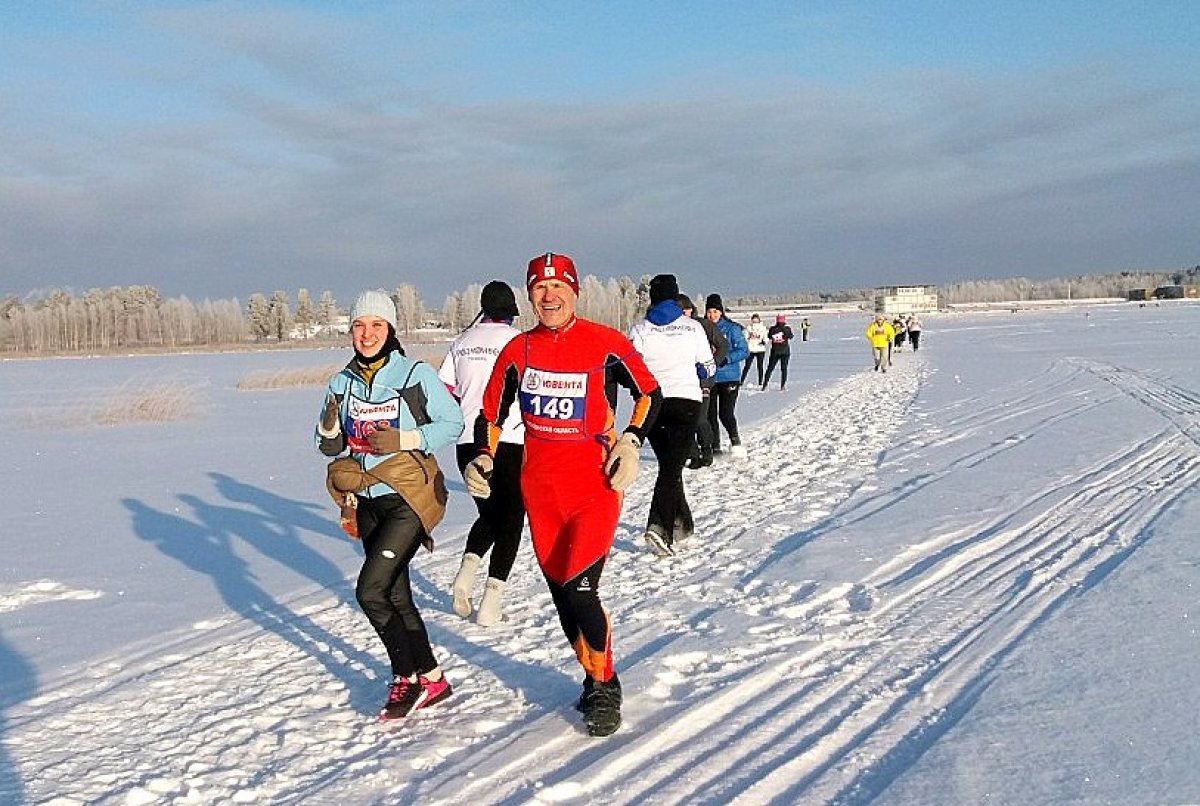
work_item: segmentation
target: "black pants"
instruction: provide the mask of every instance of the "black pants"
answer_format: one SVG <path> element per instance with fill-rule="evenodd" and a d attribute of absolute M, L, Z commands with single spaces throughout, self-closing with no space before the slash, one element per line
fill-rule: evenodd
<path fill-rule="evenodd" d="M 690 444 L 690 458 L 698 458 L 706 455 L 711 457 L 714 441 L 713 427 L 709 420 L 709 413 L 711 405 L 711 389 L 702 389 L 703 397 L 696 415 L 694 440 Z"/>
<path fill-rule="evenodd" d="M 523 462 L 523 445 L 500 442 L 494 457 L 493 475 L 490 480 L 491 494 L 487 499 L 473 498 L 478 514 L 467 536 L 465 551 L 483 558 L 490 549 L 488 577 L 507 581 L 518 552 L 525 514 L 525 510 L 520 485 L 520 475 Z M 478 453 L 472 444 L 459 444 L 456 449 L 456 457 L 460 472 L 465 471 L 466 466 Z"/>
<path fill-rule="evenodd" d="M 357 515 L 365 556 L 356 585 L 356 599 L 382 641 L 387 652 L 393 674 L 407 677 L 428 672 L 437 667 L 425 626 L 412 597 L 408 566 L 426 534 L 418 516 L 399 494 L 389 494 L 373 498 L 360 498 Z"/>
<path fill-rule="evenodd" d="M 761 388 L 766 389 L 774 368 L 779 364 L 780 370 L 780 389 L 784 389 L 786 386 L 790 353 L 775 353 L 773 352 L 770 357 L 764 380 Z"/>
<path fill-rule="evenodd" d="M 757 376 L 759 385 L 763 384 L 763 367 L 765 350 L 762 352 L 752 352 L 746 360 L 744 368 L 741 377 L 741 382 L 744 384 L 751 368 L 752 359 L 757 363 Z"/>
<path fill-rule="evenodd" d="M 921 332 L 919 331 L 909 331 L 909 339 L 912 345 L 912 349 L 915 351 L 919 349 L 920 336 Z"/>
<path fill-rule="evenodd" d="M 686 498 L 683 480 L 683 469 L 690 452 L 690 444 L 701 402 L 682 398 L 665 398 L 656 420 L 648 435 L 648 439 L 658 462 L 658 469 L 647 524 L 663 534 L 668 544 L 674 543 L 676 524 L 689 535 L 694 530 L 692 515 Z"/>
<path fill-rule="evenodd" d="M 740 385 L 737 381 L 716 383 L 712 389 L 708 415 L 709 423 L 713 431 L 713 449 L 718 451 L 720 444 L 720 430 L 717 424 L 723 425 L 728 435 L 731 445 L 740 445 L 740 439 L 735 411 Z"/>

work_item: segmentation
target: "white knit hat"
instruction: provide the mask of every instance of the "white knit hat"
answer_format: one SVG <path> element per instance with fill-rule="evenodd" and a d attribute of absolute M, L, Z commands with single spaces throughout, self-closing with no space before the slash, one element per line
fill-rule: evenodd
<path fill-rule="evenodd" d="M 380 290 L 369 290 L 363 292 L 357 299 L 351 311 L 350 318 L 351 323 L 362 316 L 375 316 L 383 319 L 392 325 L 393 330 L 397 327 L 397 314 L 394 302 L 386 293 Z"/>

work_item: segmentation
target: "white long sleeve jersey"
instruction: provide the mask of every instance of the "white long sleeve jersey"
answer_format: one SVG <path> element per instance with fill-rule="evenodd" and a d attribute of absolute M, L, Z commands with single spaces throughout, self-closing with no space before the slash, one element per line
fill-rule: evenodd
<path fill-rule="evenodd" d="M 667 324 L 657 326 L 646 318 L 634 324 L 629 331 L 629 338 L 659 383 L 664 398 L 681 398 L 701 401 L 702 397 L 697 365 L 710 377 L 716 372 L 711 347 L 700 323 L 687 316 L 681 316 Z"/>
<path fill-rule="evenodd" d="M 465 444 L 474 441 L 474 423 L 482 407 L 483 394 L 500 351 L 514 337 L 522 332 L 507 323 L 486 321 L 478 323 L 462 333 L 454 340 L 437 374 L 459 401 L 467 425 L 458 443 Z M 524 443 L 524 428 L 517 403 L 515 400 L 504 423 L 500 441 L 520 444 Z"/>

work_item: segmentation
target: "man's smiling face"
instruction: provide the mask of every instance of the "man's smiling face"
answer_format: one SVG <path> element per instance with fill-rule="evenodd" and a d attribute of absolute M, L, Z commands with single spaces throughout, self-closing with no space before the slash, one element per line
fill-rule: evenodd
<path fill-rule="evenodd" d="M 535 283 L 529 290 L 530 299 L 539 322 L 547 328 L 557 329 L 568 323 L 575 315 L 577 295 L 569 284 L 557 279 L 546 279 Z"/>

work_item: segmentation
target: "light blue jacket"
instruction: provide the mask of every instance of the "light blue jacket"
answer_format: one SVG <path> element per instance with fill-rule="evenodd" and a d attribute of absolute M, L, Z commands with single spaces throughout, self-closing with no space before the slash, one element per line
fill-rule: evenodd
<path fill-rule="evenodd" d="M 369 386 L 360 374 L 353 360 L 330 380 L 327 393 L 339 401 L 341 431 L 351 456 L 367 471 L 384 460 L 390 455 L 372 452 L 367 439 L 381 421 L 387 421 L 394 429 L 419 431 L 421 435 L 420 451 L 430 454 L 456 442 L 464 427 L 464 419 L 460 407 L 430 365 L 392 351 L 387 362 L 375 374 Z M 395 492 L 389 485 L 378 483 L 360 493 L 368 498 Z M 318 425 L 324 410 L 326 397 L 318 414 Z M 319 431 L 315 436 L 318 447 L 323 444 Z M 426 418 L 418 418 L 421 410 L 426 414 Z"/>
<path fill-rule="evenodd" d="M 716 383 L 741 382 L 741 364 L 749 355 L 748 344 L 741 326 L 723 315 L 716 323 L 716 327 L 726 338 L 729 345 L 729 350 L 726 363 L 718 368 L 714 377 Z"/>

